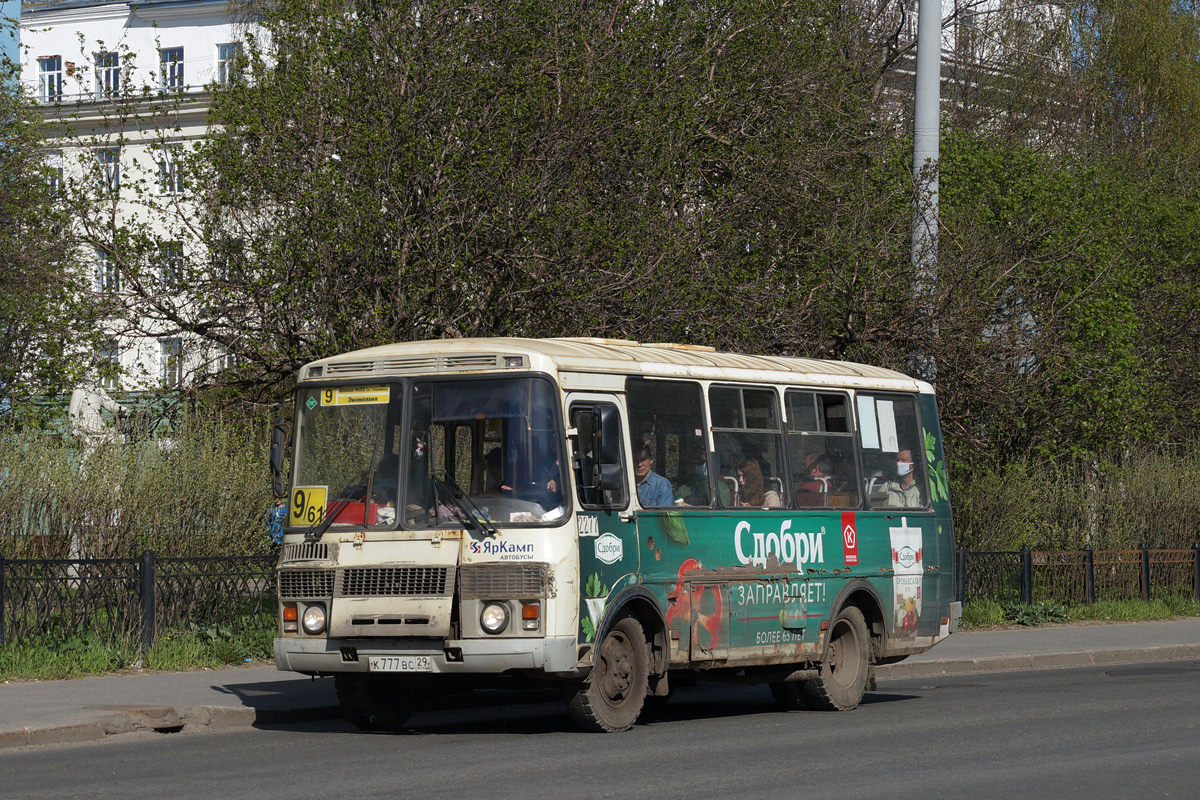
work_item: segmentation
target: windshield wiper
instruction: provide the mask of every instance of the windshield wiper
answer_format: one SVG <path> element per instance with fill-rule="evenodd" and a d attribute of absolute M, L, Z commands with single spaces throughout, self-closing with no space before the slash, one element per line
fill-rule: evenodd
<path fill-rule="evenodd" d="M 322 518 L 305 532 L 304 539 L 309 542 L 318 540 L 342 511 L 350 504 L 358 501 L 352 497 L 335 498 L 334 504 Z M 363 520 L 365 525 L 368 518 L 371 500 L 373 496 L 373 486 L 375 474 L 376 461 L 380 456 L 380 441 L 377 440 L 368 465 L 364 496 L 362 500 L 364 506 L 363 513 Z"/>
<path fill-rule="evenodd" d="M 445 495 L 462 516 L 461 520 L 471 531 L 479 526 L 489 537 L 498 535 L 498 529 L 492 525 L 483 512 L 455 482 L 448 474 L 445 479 L 433 478 L 439 489 L 439 496 L 445 491 Z"/>
<path fill-rule="evenodd" d="M 343 499 L 335 499 L 333 506 L 327 510 L 319 521 L 311 526 L 304 534 L 304 540 L 307 542 L 317 541 L 330 526 L 334 520 L 353 500 L 349 498 Z"/>

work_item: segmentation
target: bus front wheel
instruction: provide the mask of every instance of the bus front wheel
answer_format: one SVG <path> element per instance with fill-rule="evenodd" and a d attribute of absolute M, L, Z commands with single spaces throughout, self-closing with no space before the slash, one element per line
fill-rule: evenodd
<path fill-rule="evenodd" d="M 596 651 L 594 665 L 588 678 L 573 692 L 568 701 L 568 707 L 573 720 L 582 730 L 597 732 L 615 732 L 627 730 L 633 726 L 641 712 L 647 694 L 648 682 L 648 653 L 643 628 L 635 618 L 627 615 L 616 622 Z"/>
<path fill-rule="evenodd" d="M 815 679 L 805 681 L 803 690 L 806 695 L 807 706 L 815 709 L 846 711 L 858 706 L 866 690 L 870 674 L 870 641 L 866 623 L 861 611 L 853 606 L 846 606 L 838 613 L 829 629 L 829 642 Z"/>

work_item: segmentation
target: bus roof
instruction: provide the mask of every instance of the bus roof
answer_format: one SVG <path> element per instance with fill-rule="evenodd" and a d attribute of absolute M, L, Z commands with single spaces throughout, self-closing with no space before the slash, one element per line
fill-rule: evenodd
<path fill-rule="evenodd" d="M 301 369 L 300 380 L 377 379 L 391 376 L 504 371 L 519 367 L 557 373 L 613 374 L 779 383 L 792 383 L 933 393 L 930 385 L 895 371 L 854 362 L 774 356 L 759 356 L 720 352 L 708 347 L 668 343 L 642 343 L 625 340 L 590 338 L 460 338 L 389 344 L 337 355 L 313 362 Z M 523 356 L 518 365 L 505 360 Z"/>

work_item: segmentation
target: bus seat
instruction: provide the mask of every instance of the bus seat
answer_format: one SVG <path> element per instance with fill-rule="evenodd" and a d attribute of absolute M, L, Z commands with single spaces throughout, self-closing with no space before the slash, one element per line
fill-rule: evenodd
<path fill-rule="evenodd" d="M 739 491 L 739 484 L 736 477 L 721 475 L 718 483 L 718 487 L 722 507 L 736 507 Z"/>
<path fill-rule="evenodd" d="M 795 502 L 798 507 L 817 507 L 826 505 L 826 494 L 822 492 L 817 492 L 798 489 L 794 494 Z"/>
<path fill-rule="evenodd" d="M 887 504 L 887 478 L 881 470 L 876 470 L 865 480 L 866 497 L 869 505 L 874 507 Z"/>

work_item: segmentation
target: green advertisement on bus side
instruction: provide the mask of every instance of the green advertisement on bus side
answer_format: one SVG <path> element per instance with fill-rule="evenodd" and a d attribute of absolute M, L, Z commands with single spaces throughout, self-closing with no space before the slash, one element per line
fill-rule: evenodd
<path fill-rule="evenodd" d="M 948 549 L 932 546 L 939 534 L 939 521 L 933 512 L 887 512 L 856 510 L 824 512 L 776 511 L 638 512 L 635 524 L 619 522 L 615 516 L 580 515 L 580 544 L 582 592 L 580 641 L 594 641 L 609 600 L 623 587 L 640 584 L 658 600 L 669 627 L 681 642 L 691 643 L 691 657 L 728 658 L 729 649 L 817 641 L 821 620 L 827 618 L 841 589 L 853 580 L 863 580 L 874 586 L 884 607 L 889 635 L 895 638 L 935 635 L 940 614 L 924 613 L 948 602 L 949 583 L 941 578 L 940 555 Z M 611 519 L 615 530 L 604 529 Z"/>

